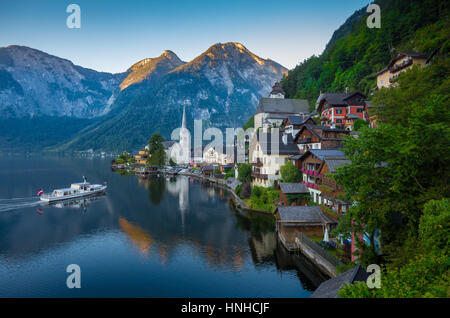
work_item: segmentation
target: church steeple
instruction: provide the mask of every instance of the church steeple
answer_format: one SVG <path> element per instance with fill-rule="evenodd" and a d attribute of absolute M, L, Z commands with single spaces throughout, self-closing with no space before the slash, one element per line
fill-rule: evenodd
<path fill-rule="evenodd" d="M 180 148 L 179 156 L 177 161 L 178 163 L 187 164 L 190 162 L 191 151 L 190 142 L 190 132 L 189 132 L 187 127 L 186 108 L 186 104 L 190 104 L 189 100 L 184 100 L 183 110 L 182 125 L 180 131 L 180 140 L 179 144 Z"/>
<path fill-rule="evenodd" d="M 284 99 L 285 95 L 285 93 L 280 83 L 280 82 L 277 81 L 274 85 L 270 94 L 269 95 L 270 98 L 280 98 Z"/>
<path fill-rule="evenodd" d="M 185 110 L 186 106 L 186 102 L 185 100 L 183 107 L 183 111 L 182 124 L 181 128 L 187 128 L 186 121 L 186 114 Z"/>

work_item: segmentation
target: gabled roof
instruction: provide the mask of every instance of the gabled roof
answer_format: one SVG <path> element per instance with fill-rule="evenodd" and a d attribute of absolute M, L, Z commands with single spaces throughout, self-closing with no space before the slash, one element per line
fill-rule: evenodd
<path fill-rule="evenodd" d="M 328 216 L 323 212 L 319 206 L 278 206 L 275 211 L 278 211 L 280 216 L 280 221 L 286 226 L 290 225 L 294 226 L 300 223 L 336 224 L 336 221 Z"/>
<path fill-rule="evenodd" d="M 307 155 L 311 154 L 315 156 L 320 160 L 324 160 L 325 157 L 331 157 L 336 159 L 339 158 L 346 158 L 344 152 L 339 149 L 310 149 L 304 153 L 299 159 L 304 159 Z"/>
<path fill-rule="evenodd" d="M 337 168 L 341 167 L 346 164 L 350 164 L 351 162 L 351 161 L 345 158 L 337 157 L 325 157 L 324 160 L 330 172 L 331 173 L 335 173 Z"/>
<path fill-rule="evenodd" d="M 385 72 L 394 65 L 395 62 L 400 59 L 404 57 L 410 57 L 426 59 L 427 59 L 428 62 L 428 57 L 426 54 L 419 52 L 400 52 L 393 58 L 392 58 L 388 65 L 384 68 L 375 74 L 375 76 L 377 76 Z"/>
<path fill-rule="evenodd" d="M 316 109 L 318 109 L 321 104 L 322 100 L 326 100 L 330 106 L 347 106 L 349 105 L 347 101 L 352 97 L 356 95 L 361 95 L 364 99 L 368 97 L 362 93 L 358 91 L 350 93 L 326 93 L 320 94 L 316 102 Z"/>
<path fill-rule="evenodd" d="M 304 99 L 293 99 L 271 98 L 261 98 L 255 114 L 262 113 L 285 113 L 292 114 L 305 113 L 309 113 L 309 102 Z"/>
<path fill-rule="evenodd" d="M 311 115 L 309 115 L 304 118 L 303 116 L 288 116 L 287 118 L 292 126 L 293 125 L 301 125 L 308 121 L 310 118 L 311 120 Z"/>
<path fill-rule="evenodd" d="M 299 150 L 297 146 L 294 142 L 291 134 L 284 134 L 280 133 L 276 141 L 272 142 L 272 134 L 259 131 L 256 135 L 257 140 L 260 146 L 263 153 L 266 154 L 274 154 L 276 153 L 275 149 L 278 149 L 278 154 L 283 155 L 291 155 L 298 154 Z M 287 142 L 286 145 L 283 141 L 283 136 L 285 136 Z"/>
<path fill-rule="evenodd" d="M 165 150 L 169 149 L 171 147 L 175 144 L 175 141 L 166 141 L 162 142 L 162 144 Z"/>
<path fill-rule="evenodd" d="M 309 191 L 303 183 L 280 183 L 280 187 L 282 192 L 285 194 L 295 194 L 304 193 L 309 194 Z"/>
<path fill-rule="evenodd" d="M 328 137 L 326 138 L 322 136 L 323 131 L 333 132 L 340 133 L 349 133 L 345 129 L 341 129 L 328 127 L 324 126 L 319 126 L 307 124 L 305 124 L 297 133 L 294 140 L 296 143 L 298 138 L 305 129 L 307 129 L 320 140 L 335 140 L 340 141 L 345 139 L 341 138 L 330 138 Z"/>
<path fill-rule="evenodd" d="M 347 283 L 352 284 L 358 281 L 366 281 L 368 276 L 367 272 L 359 264 L 347 272 L 346 272 L 322 283 L 315 291 L 311 296 L 311 298 L 338 298 L 338 292 L 341 287 Z"/>

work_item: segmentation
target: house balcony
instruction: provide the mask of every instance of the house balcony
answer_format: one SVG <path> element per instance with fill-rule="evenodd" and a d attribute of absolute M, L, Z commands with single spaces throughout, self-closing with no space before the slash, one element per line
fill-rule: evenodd
<path fill-rule="evenodd" d="M 262 161 L 258 158 L 257 161 L 252 163 L 252 166 L 255 167 L 262 167 L 263 165 Z"/>
<path fill-rule="evenodd" d="M 318 170 L 310 170 L 303 168 L 301 168 L 302 173 L 303 173 L 309 176 L 314 176 L 321 177 L 323 176 L 316 171 Z"/>
<path fill-rule="evenodd" d="M 398 65 L 395 65 L 389 69 L 392 73 L 395 73 L 407 67 L 408 67 L 413 64 L 413 60 L 411 59 L 409 59 Z"/>
<path fill-rule="evenodd" d="M 258 172 L 252 172 L 251 176 L 254 178 L 262 179 L 264 180 L 268 179 L 268 175 L 267 174 L 263 174 Z"/>
<path fill-rule="evenodd" d="M 302 181 L 303 185 L 304 183 L 306 187 L 311 189 L 320 190 L 319 186 L 318 185 L 318 184 L 305 181 Z"/>

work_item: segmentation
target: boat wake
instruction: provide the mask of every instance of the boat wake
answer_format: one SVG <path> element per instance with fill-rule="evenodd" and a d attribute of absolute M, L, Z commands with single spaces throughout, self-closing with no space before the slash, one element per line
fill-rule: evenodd
<path fill-rule="evenodd" d="M 4 212 L 14 210 L 33 207 L 38 206 L 43 204 L 44 203 L 37 198 L 39 197 L 29 197 L 27 198 L 18 198 L 4 199 L 0 199 L 0 212 Z"/>

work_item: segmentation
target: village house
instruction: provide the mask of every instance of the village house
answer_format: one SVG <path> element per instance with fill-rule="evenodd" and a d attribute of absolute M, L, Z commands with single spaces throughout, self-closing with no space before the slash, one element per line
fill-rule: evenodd
<path fill-rule="evenodd" d="M 330 93 L 320 94 L 316 102 L 316 110 L 320 117 L 323 126 L 344 128 L 347 123 L 346 116 L 352 114 L 358 116 L 358 118 L 367 121 L 366 103 L 364 98 L 368 97 L 359 92 L 349 93 L 347 88 L 346 93 Z M 357 118 L 352 118 L 349 120 L 353 121 Z M 351 126 L 351 123 L 347 124 Z"/>
<path fill-rule="evenodd" d="M 276 223 L 276 229 L 280 240 L 287 249 L 293 248 L 295 243 L 295 239 L 298 235 L 299 232 L 314 237 L 323 237 L 326 229 L 329 233 L 333 230 L 337 223 L 335 220 L 323 212 L 319 206 L 278 206 L 275 211 Z"/>
<path fill-rule="evenodd" d="M 323 204 L 339 215 L 345 214 L 347 212 L 350 205 L 350 202 L 343 200 L 342 197 L 344 193 L 343 187 L 338 184 L 335 180 L 331 178 L 331 175 L 336 173 L 336 169 L 351 162 L 344 156 L 337 156 L 333 157 L 329 156 L 324 157 L 321 165 L 318 170 L 318 175 L 322 177 L 320 177 L 319 188 L 321 192 L 322 204 Z"/>
<path fill-rule="evenodd" d="M 255 131 L 261 127 L 265 128 L 270 127 L 280 127 L 285 119 L 289 116 L 309 115 L 309 104 L 307 100 L 303 99 L 284 99 L 285 94 L 279 82 L 276 82 L 268 98 L 261 98 L 254 116 L 254 125 Z"/>
<path fill-rule="evenodd" d="M 421 67 L 425 66 L 428 62 L 428 57 L 426 54 L 415 52 L 399 52 L 390 62 L 387 66 L 375 74 L 377 78 L 377 88 L 380 89 L 384 87 L 391 87 L 394 80 L 398 77 L 400 73 L 405 71 L 411 68 L 415 65 L 419 65 Z"/>
<path fill-rule="evenodd" d="M 283 122 L 281 128 L 282 133 L 291 134 L 295 139 L 295 137 L 298 132 L 303 126 L 307 124 L 312 125 L 316 125 L 315 121 L 311 118 L 311 115 L 302 115 L 298 116 L 288 116 Z"/>
<path fill-rule="evenodd" d="M 209 177 L 214 176 L 214 172 L 215 168 L 214 166 L 205 166 L 201 168 L 202 172 L 202 175 L 206 177 Z"/>
<path fill-rule="evenodd" d="M 208 146 L 204 149 L 203 154 L 203 162 L 207 164 L 218 164 L 222 165 L 227 164 L 227 156 L 219 150 L 218 150 L 211 146 Z"/>
<path fill-rule="evenodd" d="M 326 158 L 345 158 L 345 154 L 341 150 L 335 149 L 310 149 L 299 157 L 300 168 L 302 175 L 303 180 L 302 181 L 310 191 L 313 202 L 320 204 L 322 204 L 323 200 L 321 196 L 322 191 L 321 191 L 320 187 L 322 175 L 319 170 L 322 165 L 323 160 Z"/>
<path fill-rule="evenodd" d="M 284 206 L 295 205 L 307 205 L 308 201 L 307 199 L 310 195 L 309 191 L 303 183 L 288 183 L 280 182 L 280 204 Z"/>
<path fill-rule="evenodd" d="M 145 149 L 139 150 L 137 155 L 134 155 L 134 159 L 136 164 L 143 165 L 147 164 L 147 161 L 149 156 L 148 149 L 148 145 Z"/>
<path fill-rule="evenodd" d="M 345 136 L 348 135 L 348 131 L 341 129 L 332 128 L 324 126 L 317 126 L 308 124 L 304 124 L 301 128 L 297 133 L 294 140 L 297 145 L 301 154 L 311 149 L 335 149 L 341 147 Z"/>
<path fill-rule="evenodd" d="M 268 133 L 261 131 L 259 133 L 255 133 L 249 149 L 249 155 L 252 165 L 252 169 L 253 185 L 268 187 L 275 184 L 280 178 L 280 169 L 287 161 L 289 157 L 295 154 L 298 154 L 298 149 L 291 135 L 278 133 Z"/>

